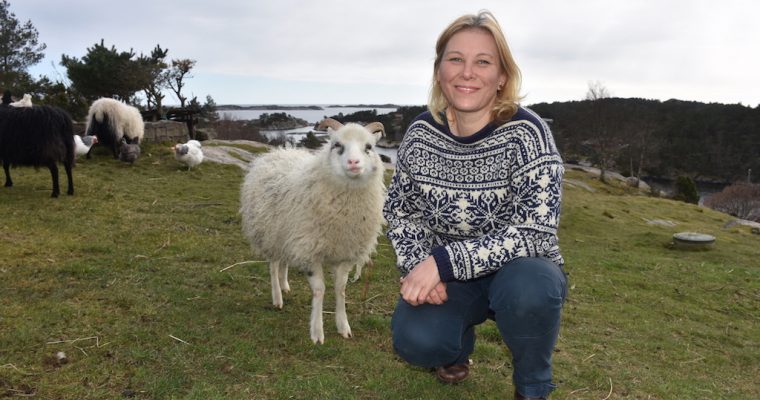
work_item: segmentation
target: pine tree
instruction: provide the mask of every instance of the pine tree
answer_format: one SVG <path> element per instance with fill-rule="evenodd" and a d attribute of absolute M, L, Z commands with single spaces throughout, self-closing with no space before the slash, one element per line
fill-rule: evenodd
<path fill-rule="evenodd" d="M 38 41 L 38 32 L 30 20 L 22 24 L 9 9 L 10 5 L 7 0 L 0 0 L 0 89 L 14 91 L 15 88 L 28 86 L 31 78 L 27 71 L 32 66 L 40 62 L 44 57 L 45 44 Z"/>

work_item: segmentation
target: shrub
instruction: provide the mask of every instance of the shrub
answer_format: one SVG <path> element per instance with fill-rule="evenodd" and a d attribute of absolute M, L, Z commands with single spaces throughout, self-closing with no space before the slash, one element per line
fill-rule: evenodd
<path fill-rule="evenodd" d="M 694 204 L 698 204 L 699 200 L 699 196 L 696 185 L 693 179 L 687 176 L 680 176 L 676 179 L 675 186 L 675 192 L 674 199 Z"/>
<path fill-rule="evenodd" d="M 321 140 L 315 136 L 313 132 L 308 132 L 306 136 L 300 143 L 303 146 L 309 149 L 316 149 L 321 147 L 325 142 L 324 140 Z"/>
<path fill-rule="evenodd" d="M 760 184 L 738 183 L 726 187 L 721 192 L 713 194 L 705 200 L 705 205 L 710 208 L 729 214 L 738 218 L 760 222 Z"/>

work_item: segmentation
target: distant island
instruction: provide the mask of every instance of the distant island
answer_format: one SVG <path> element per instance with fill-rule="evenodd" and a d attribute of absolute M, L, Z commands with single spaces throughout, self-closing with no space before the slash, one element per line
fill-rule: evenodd
<path fill-rule="evenodd" d="M 324 107 L 316 105 L 243 105 L 226 104 L 222 105 L 217 105 L 216 108 L 221 111 L 228 110 L 318 110 L 324 110 Z M 400 106 L 393 104 L 353 104 L 349 105 L 328 105 L 327 108 L 399 108 Z"/>
<path fill-rule="evenodd" d="M 387 104 L 365 104 L 343 105 L 329 105 L 328 108 L 398 108 L 401 106 L 394 104 L 389 104 L 391 103 Z"/>
<path fill-rule="evenodd" d="M 291 105 L 289 106 L 277 105 L 217 105 L 217 110 L 323 110 L 323 108 L 319 106 L 313 105 Z"/>

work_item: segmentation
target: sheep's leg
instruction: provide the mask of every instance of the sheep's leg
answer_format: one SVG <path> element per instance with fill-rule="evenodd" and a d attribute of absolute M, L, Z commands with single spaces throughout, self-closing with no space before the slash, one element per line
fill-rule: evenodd
<path fill-rule="evenodd" d="M 283 309 L 283 302 L 279 276 L 280 269 L 278 261 L 270 261 L 270 276 L 272 292 L 272 298 L 273 306 L 279 309 Z"/>
<path fill-rule="evenodd" d="M 5 183 L 5 187 L 12 187 L 13 185 L 9 170 L 10 166 L 10 162 L 6 160 L 3 161 L 3 166 L 5 174 L 6 179 Z"/>
<path fill-rule="evenodd" d="M 323 273 L 323 269 L 321 265 L 314 265 L 308 273 L 308 281 L 312 290 L 312 310 L 310 324 L 310 333 L 312 341 L 316 344 L 318 343 L 323 344 L 324 340 L 323 320 L 322 316 L 323 306 L 323 302 L 325 291 L 325 285 Z"/>
<path fill-rule="evenodd" d="M 51 175 L 53 187 L 52 193 L 51 197 L 58 197 L 60 193 L 59 184 L 59 177 L 58 168 L 54 160 L 48 164 Z"/>
<path fill-rule="evenodd" d="M 67 175 L 68 183 L 67 194 L 69 195 L 73 195 L 74 193 L 73 181 L 72 172 L 72 162 L 70 161 L 66 161 L 68 162 L 64 162 L 64 167 Z"/>
<path fill-rule="evenodd" d="M 336 309 L 335 313 L 337 330 L 344 338 L 349 338 L 353 336 L 348 322 L 345 303 L 345 291 L 349 274 L 354 265 L 352 264 L 340 264 L 335 271 L 335 287 Z"/>
<path fill-rule="evenodd" d="M 280 265 L 279 278 L 280 286 L 281 290 L 285 293 L 289 293 L 290 292 L 290 288 L 288 280 L 288 266 L 285 262 Z"/>
<path fill-rule="evenodd" d="M 352 279 L 350 280 L 353 282 L 357 282 L 360 278 L 362 273 L 363 265 L 361 264 L 356 264 L 356 268 Z"/>

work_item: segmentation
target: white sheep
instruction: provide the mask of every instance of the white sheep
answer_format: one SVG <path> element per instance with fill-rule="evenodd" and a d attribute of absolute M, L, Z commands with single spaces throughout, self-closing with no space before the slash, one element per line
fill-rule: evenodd
<path fill-rule="evenodd" d="M 108 98 L 100 98 L 92 103 L 89 109 L 87 119 L 86 135 L 94 135 L 98 137 L 98 143 L 110 147 L 114 158 L 118 158 L 120 146 L 122 142 L 122 137 L 126 139 L 127 144 L 139 144 L 144 135 L 144 123 L 141 115 L 138 109 L 114 99 Z"/>
<path fill-rule="evenodd" d="M 352 336 L 345 309 L 345 290 L 349 272 L 353 266 L 367 263 L 375 249 L 383 220 L 382 209 L 385 192 L 383 180 L 384 166 L 374 147 L 384 132 L 383 124 L 377 122 L 364 126 L 352 123 L 344 125 L 328 117 L 320 126 L 334 128 L 329 133 L 329 142 L 316 152 L 300 149 L 280 149 L 274 150 L 252 161 L 241 190 L 241 203 L 242 227 L 254 253 L 264 257 L 270 262 L 270 275 L 273 305 L 278 308 L 283 308 L 282 291 L 289 292 L 290 288 L 287 280 L 288 266 L 298 267 L 306 271 L 313 295 L 309 334 L 314 343 L 324 343 L 322 312 L 325 288 L 323 266 L 334 266 L 336 307 L 335 314 L 337 330 L 345 339 Z"/>

